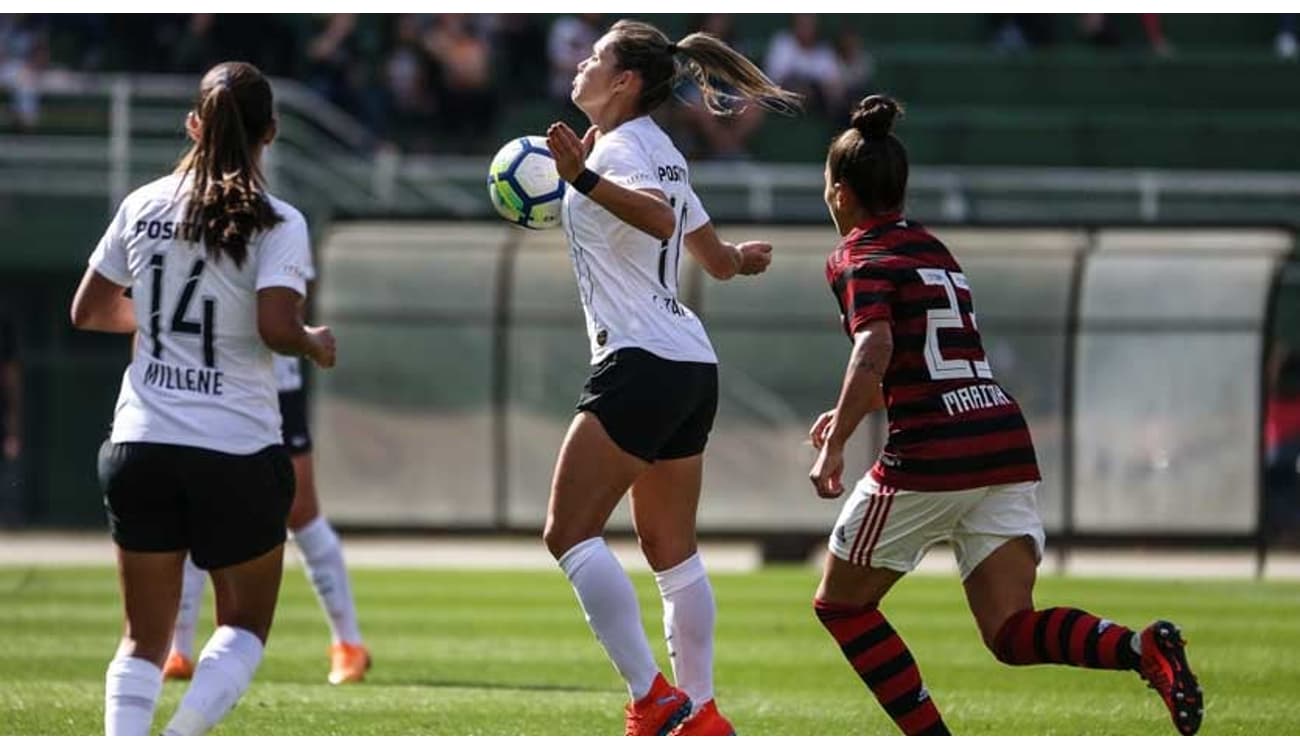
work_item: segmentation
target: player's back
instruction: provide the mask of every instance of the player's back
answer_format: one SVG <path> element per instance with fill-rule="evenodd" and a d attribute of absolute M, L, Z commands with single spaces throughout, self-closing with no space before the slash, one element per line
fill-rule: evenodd
<path fill-rule="evenodd" d="M 1032 441 L 1018 404 L 995 380 L 982 345 L 969 282 L 951 251 L 923 227 L 895 214 L 851 230 L 828 260 L 827 274 L 842 308 L 846 330 L 850 335 L 872 320 L 888 320 L 893 334 L 893 354 L 882 384 L 889 416 L 889 437 L 874 472 L 882 483 L 902 489 L 926 491 L 956 490 L 1040 479 Z"/>
<path fill-rule="evenodd" d="M 306 250 L 305 221 L 291 205 L 267 196 L 283 222 L 252 237 L 245 260 L 238 264 L 227 254 L 213 258 L 201 238 L 201 228 L 185 221 L 188 182 L 173 174 L 150 183 L 127 196 L 91 260 L 112 281 L 130 287 L 137 324 L 136 354 L 125 376 L 114 420 L 113 442 L 142 441 L 187 445 L 234 453 L 249 453 L 279 442 L 279 420 L 271 352 L 260 339 L 257 318 L 257 290 L 276 285 L 301 287 L 301 252 Z"/>

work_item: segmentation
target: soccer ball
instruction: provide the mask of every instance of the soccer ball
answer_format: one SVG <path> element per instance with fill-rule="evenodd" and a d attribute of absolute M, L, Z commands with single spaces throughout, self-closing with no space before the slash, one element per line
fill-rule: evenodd
<path fill-rule="evenodd" d="M 559 176 L 544 137 L 536 136 L 525 136 L 509 141 L 499 150 L 491 162 L 487 183 L 490 199 L 497 212 L 509 222 L 531 229 L 545 229 L 557 227 L 560 222 L 562 200 L 565 192 L 565 184 Z"/>

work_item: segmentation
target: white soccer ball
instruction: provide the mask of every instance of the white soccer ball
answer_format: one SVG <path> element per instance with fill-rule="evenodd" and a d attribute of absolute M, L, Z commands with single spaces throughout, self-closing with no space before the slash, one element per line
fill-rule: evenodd
<path fill-rule="evenodd" d="M 497 153 L 491 163 L 488 178 L 488 190 L 493 206 L 501 216 L 512 223 L 531 229 L 547 229 L 559 226 L 565 183 L 559 176 L 544 137 L 536 136 L 525 136 L 508 141 Z"/>

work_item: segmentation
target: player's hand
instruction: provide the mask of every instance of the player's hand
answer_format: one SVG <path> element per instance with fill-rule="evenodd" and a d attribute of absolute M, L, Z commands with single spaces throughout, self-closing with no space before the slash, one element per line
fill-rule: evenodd
<path fill-rule="evenodd" d="M 568 125 L 562 122 L 556 122 L 547 129 L 547 144 L 555 162 L 557 171 L 560 177 L 567 182 L 572 182 L 585 169 L 585 159 L 590 147 L 588 140 L 593 144 L 595 139 L 594 128 L 589 129 L 585 137 L 581 140 Z"/>
<path fill-rule="evenodd" d="M 736 247 L 740 254 L 740 266 L 737 272 L 740 275 L 755 275 L 763 273 L 771 263 L 771 257 L 772 247 L 770 243 L 758 241 L 750 241 L 737 244 Z"/>
<path fill-rule="evenodd" d="M 809 477 L 819 498 L 832 499 L 840 497 L 843 493 L 844 489 L 841 478 L 844 468 L 844 464 L 842 448 L 825 443 L 820 450 L 817 458 L 810 472 Z"/>
<path fill-rule="evenodd" d="M 815 421 L 809 432 L 809 437 L 814 448 L 820 451 L 823 448 L 830 433 L 831 425 L 836 413 L 836 409 L 831 409 L 821 414 Z"/>
<path fill-rule="evenodd" d="M 325 326 L 317 327 L 309 326 L 304 329 L 308 336 L 311 348 L 307 356 L 318 366 L 325 369 L 332 368 L 336 361 L 336 341 L 330 329 Z"/>

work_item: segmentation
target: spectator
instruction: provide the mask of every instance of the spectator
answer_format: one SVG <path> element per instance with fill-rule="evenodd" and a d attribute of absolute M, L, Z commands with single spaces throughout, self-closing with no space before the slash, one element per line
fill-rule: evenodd
<path fill-rule="evenodd" d="M 225 60 L 214 32 L 216 18 L 215 14 L 196 13 L 190 15 L 185 24 L 183 32 L 175 42 L 171 64 L 172 71 L 179 73 L 200 73 Z"/>
<path fill-rule="evenodd" d="M 1054 37 L 1052 16 L 1048 14 L 993 14 L 987 17 L 993 32 L 993 46 L 996 51 L 1004 53 L 1019 53 L 1028 51 L 1033 48 L 1048 46 L 1052 43 Z"/>
<path fill-rule="evenodd" d="M 5 310 L 0 307 L 0 527 L 19 525 L 24 517 L 20 485 L 19 461 L 22 453 L 22 383 L 14 323 Z"/>
<path fill-rule="evenodd" d="M 792 17 L 791 28 L 777 33 L 769 46 L 765 69 L 768 75 L 780 86 L 804 95 L 810 109 L 829 115 L 838 111 L 845 94 L 839 63 L 831 46 L 818 37 L 817 18 L 814 14 L 797 14 Z"/>
<path fill-rule="evenodd" d="M 549 72 L 537 63 L 547 57 L 547 37 L 536 16 L 529 14 L 508 13 L 497 16 L 495 27 L 492 31 L 493 49 L 498 58 L 498 86 L 507 90 L 528 92 L 530 97 L 536 98 L 549 84 Z"/>
<path fill-rule="evenodd" d="M 1277 53 L 1280 58 L 1287 60 L 1295 60 L 1300 52 L 1300 41 L 1297 37 L 1297 14 L 1280 14 L 1279 29 L 1275 44 Z"/>
<path fill-rule="evenodd" d="M 568 104 L 577 64 L 592 54 L 593 46 L 603 33 L 602 14 L 589 13 L 558 18 L 552 25 L 547 46 L 547 53 L 551 75 L 549 91 L 552 98 Z"/>
<path fill-rule="evenodd" d="M 667 116 L 668 124 L 681 145 L 691 158 L 741 159 L 747 157 L 747 142 L 763 122 L 765 115 L 762 107 L 737 107 L 731 116 L 723 118 L 713 115 L 703 106 L 700 91 L 693 78 L 685 77 L 676 92 L 678 101 L 669 110 Z M 728 14 L 707 14 L 692 25 L 695 30 L 714 35 L 747 56 L 745 45 L 738 43 L 734 36 L 734 18 Z M 735 93 L 724 86 L 719 89 L 725 94 Z"/>
<path fill-rule="evenodd" d="M 1081 32 L 1085 40 L 1097 46 L 1108 47 L 1116 47 L 1121 45 L 1122 39 L 1117 27 L 1114 14 L 1081 14 L 1080 19 Z M 1139 14 L 1145 37 L 1151 51 L 1160 56 L 1172 55 L 1172 47 L 1164 35 L 1160 14 Z"/>
<path fill-rule="evenodd" d="M 844 120 L 848 119 L 850 104 L 865 96 L 868 84 L 874 71 L 874 59 L 865 51 L 861 36 L 855 29 L 847 26 L 841 28 L 835 39 L 835 50 L 840 69 L 840 76 L 845 94 L 840 103 L 840 110 Z"/>
<path fill-rule="evenodd" d="M 437 105 L 434 95 L 435 73 L 432 60 L 424 47 L 424 39 L 427 29 L 427 17 L 415 14 L 402 14 L 394 20 L 394 47 L 385 64 L 385 78 L 391 116 L 389 137 L 399 141 L 413 151 L 428 151 L 434 147 L 433 132 L 434 117 Z"/>
<path fill-rule="evenodd" d="M 0 90 L 8 91 L 14 118 L 21 129 L 32 129 L 37 125 L 39 118 L 39 77 L 49 63 L 48 29 L 42 17 L 32 15 L 0 15 Z"/>
<path fill-rule="evenodd" d="M 453 139 L 453 151 L 471 150 L 482 145 L 483 138 L 494 136 L 497 107 L 496 95 L 491 85 L 491 51 L 486 39 L 471 26 L 469 17 L 462 14 L 442 14 L 425 35 L 424 45 L 438 69 L 438 98 L 441 106 L 440 129 Z"/>
<path fill-rule="evenodd" d="M 329 14 L 322 30 L 311 39 L 307 46 L 308 65 L 306 83 L 336 106 L 350 113 L 376 133 L 384 130 L 383 88 L 373 81 L 366 61 L 371 58 L 369 46 L 365 40 L 356 14 Z"/>
<path fill-rule="evenodd" d="M 1268 388 L 1265 422 L 1265 514 L 1264 525 L 1274 540 L 1290 544 L 1300 544 L 1300 351 L 1288 351 L 1284 345 L 1279 344 L 1269 359 Z"/>

